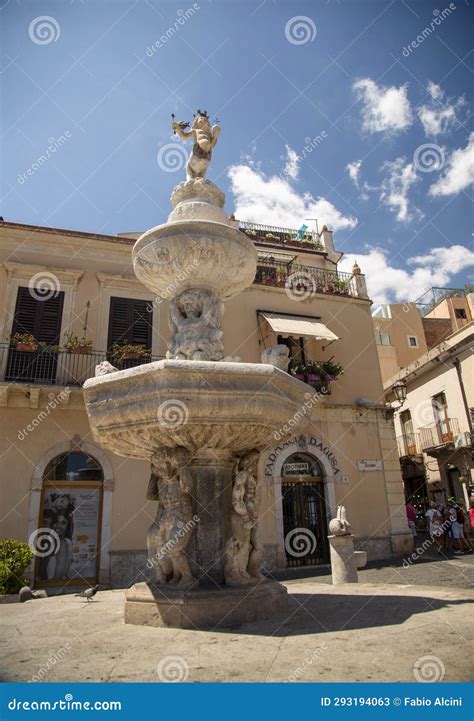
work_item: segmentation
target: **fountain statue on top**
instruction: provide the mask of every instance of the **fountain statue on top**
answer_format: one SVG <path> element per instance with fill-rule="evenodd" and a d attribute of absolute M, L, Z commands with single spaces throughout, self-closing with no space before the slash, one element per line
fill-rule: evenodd
<path fill-rule="evenodd" d="M 190 628 L 231 625 L 267 617 L 287 608 L 286 590 L 277 583 L 263 578 L 260 571 L 263 553 L 259 523 L 259 461 L 261 450 L 271 446 L 275 432 L 284 437 L 289 418 L 298 419 L 292 426 L 291 434 L 305 431 L 307 386 L 285 372 L 288 362 L 281 349 L 264 356 L 261 363 L 241 363 L 225 356 L 221 323 L 226 301 L 254 283 L 257 259 L 255 245 L 225 216 L 223 191 L 204 177 L 218 136 L 218 127 L 210 128 L 207 113 L 198 111 L 190 131 L 185 133 L 186 123 L 173 123 L 173 129 L 186 139 L 194 139 L 186 180 L 175 187 L 170 198 L 173 208 L 166 222 L 144 233 L 136 242 L 132 252 L 135 275 L 160 298 L 169 300 L 169 323 L 171 332 L 166 359 L 123 370 L 98 367 L 97 376 L 84 383 L 85 404 L 95 441 L 121 456 L 148 460 L 152 469 L 147 498 L 158 503 L 156 516 L 147 533 L 148 567 L 154 580 L 136 584 L 126 592 L 125 622 Z"/>

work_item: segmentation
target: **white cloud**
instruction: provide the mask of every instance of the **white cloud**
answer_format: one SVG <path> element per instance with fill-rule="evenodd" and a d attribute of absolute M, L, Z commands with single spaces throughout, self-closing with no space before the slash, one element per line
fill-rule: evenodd
<path fill-rule="evenodd" d="M 465 99 L 462 95 L 455 100 L 449 98 L 443 99 L 445 95 L 440 86 L 430 81 L 427 88 L 429 94 L 432 100 L 427 104 L 422 105 L 417 112 L 424 129 L 425 133 L 428 137 L 436 137 L 447 132 L 452 126 L 459 122 L 459 110 L 466 105 Z"/>
<path fill-rule="evenodd" d="M 444 196 L 454 194 L 460 192 L 474 182 L 474 133 L 471 133 L 466 147 L 453 151 L 448 160 L 446 169 L 442 177 L 431 186 L 429 193 L 433 196 Z"/>
<path fill-rule="evenodd" d="M 258 169 L 253 166 L 240 164 L 231 166 L 228 171 L 235 204 L 234 212 L 237 219 L 298 229 L 307 217 L 318 218 L 320 227 L 324 224 L 331 226 L 335 231 L 346 228 L 354 228 L 357 224 L 357 218 L 344 216 L 331 202 L 322 197 L 314 197 L 308 192 L 300 194 L 294 190 L 287 179 L 276 176 L 267 177 Z"/>
<path fill-rule="evenodd" d="M 346 169 L 348 172 L 349 176 L 355 185 L 358 190 L 359 188 L 359 181 L 360 169 L 362 164 L 362 160 L 358 160 L 351 163 L 347 164 Z"/>
<path fill-rule="evenodd" d="M 450 284 L 452 277 L 461 271 L 474 266 L 474 253 L 461 245 L 455 245 L 448 247 L 439 247 L 431 249 L 426 255 L 409 258 L 407 262 L 413 269 L 406 270 L 392 266 L 385 250 L 380 248 L 371 248 L 367 254 L 347 254 L 338 266 L 341 271 L 350 272 L 355 259 L 365 274 L 369 296 L 377 303 L 383 303 L 413 301 L 420 297 L 430 286 L 442 287 Z"/>
<path fill-rule="evenodd" d="M 396 220 L 403 222 L 407 222 L 411 220 L 415 214 L 420 214 L 417 209 L 410 208 L 410 203 L 408 196 L 411 186 L 419 180 L 413 163 L 406 163 L 405 158 L 399 157 L 395 161 L 383 163 L 383 169 L 388 169 L 388 176 L 382 181 L 380 198 L 383 203 L 389 207 L 392 212 L 396 213 Z"/>
<path fill-rule="evenodd" d="M 284 174 L 294 180 L 297 179 L 299 171 L 299 165 L 300 158 L 296 151 L 294 151 L 290 146 L 286 145 L 287 156 L 287 160 L 283 172 Z"/>
<path fill-rule="evenodd" d="M 393 86 L 387 87 L 378 85 L 368 77 L 355 82 L 353 87 L 364 103 L 362 110 L 363 129 L 371 133 L 384 132 L 396 132 L 408 128 L 412 122 L 412 114 L 409 100 L 407 94 L 407 86 L 403 85 L 399 87 Z"/>

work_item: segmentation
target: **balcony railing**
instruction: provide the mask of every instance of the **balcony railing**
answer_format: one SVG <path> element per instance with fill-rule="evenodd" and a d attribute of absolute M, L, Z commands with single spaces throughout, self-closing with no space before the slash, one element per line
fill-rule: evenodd
<path fill-rule="evenodd" d="M 398 454 L 400 458 L 405 457 L 410 457 L 415 456 L 421 454 L 422 449 L 420 439 L 419 433 L 407 433 L 397 437 Z"/>
<path fill-rule="evenodd" d="M 365 297 L 365 284 L 363 275 L 355 276 L 349 273 L 337 272 L 291 262 L 287 263 L 269 259 L 259 259 L 254 283 L 261 285 L 266 285 L 274 287 L 281 287 L 296 292 L 305 292 L 309 295 L 320 293 L 358 297 Z"/>
<path fill-rule="evenodd" d="M 81 386 L 89 378 L 95 376 L 95 366 L 103 361 L 107 360 L 120 370 L 132 367 L 160 359 L 160 356 L 142 356 L 138 358 L 126 358 L 119 362 L 113 360 L 107 351 L 90 351 L 86 353 L 70 353 L 62 350 L 55 351 L 46 347 L 31 351 L 20 351 L 8 343 L 2 343 L 0 347 L 0 381 L 16 383 L 41 384 L 64 386 Z"/>
<path fill-rule="evenodd" d="M 443 421 L 419 428 L 421 447 L 423 450 L 442 445 L 449 444 L 454 442 L 454 437 L 459 434 L 459 427 L 458 420 L 454 418 L 448 418 Z"/>
<path fill-rule="evenodd" d="M 304 244 L 307 249 L 312 246 L 314 250 L 324 252 L 324 246 L 316 232 L 312 231 L 307 231 L 297 238 L 298 230 L 278 226 L 261 224 L 243 221 L 239 221 L 239 229 L 250 237 L 256 242 L 261 242 L 274 244 L 298 246 Z"/>

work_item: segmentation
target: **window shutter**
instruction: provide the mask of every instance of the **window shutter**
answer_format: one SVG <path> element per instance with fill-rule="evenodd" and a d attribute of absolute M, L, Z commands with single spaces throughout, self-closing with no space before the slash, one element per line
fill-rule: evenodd
<path fill-rule="evenodd" d="M 142 345 L 148 349 L 151 348 L 152 338 L 152 322 L 153 318 L 152 307 L 152 301 L 138 300 L 126 298 L 112 297 L 110 307 L 108 342 L 109 351 L 114 343 L 126 344 L 138 344 Z"/>
<path fill-rule="evenodd" d="M 39 291 L 35 290 L 33 294 L 28 287 L 19 287 L 12 330 L 12 334 L 19 333 L 31 333 L 38 341 L 53 345 L 59 344 L 64 298 L 64 291 L 59 291 L 52 296 L 41 300 Z"/>

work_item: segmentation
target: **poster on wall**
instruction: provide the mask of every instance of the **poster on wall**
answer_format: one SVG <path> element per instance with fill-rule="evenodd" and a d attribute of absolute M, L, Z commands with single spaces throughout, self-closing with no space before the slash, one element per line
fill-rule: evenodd
<path fill-rule="evenodd" d="M 44 490 L 43 514 L 41 525 L 45 539 L 43 551 L 39 555 L 38 576 L 43 581 L 54 581 L 75 578 L 95 578 L 99 548 L 99 530 L 100 488 L 70 488 L 64 489 L 53 488 Z"/>

